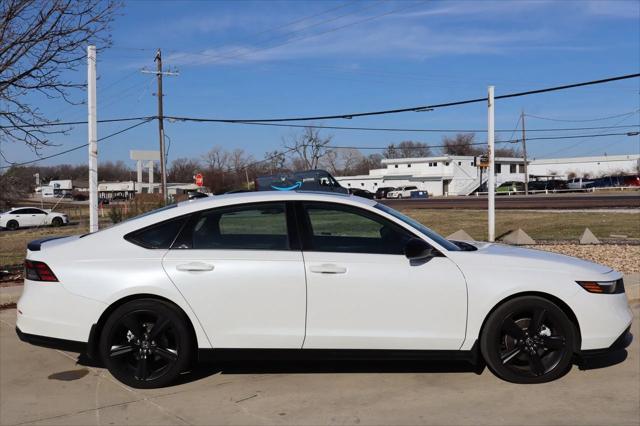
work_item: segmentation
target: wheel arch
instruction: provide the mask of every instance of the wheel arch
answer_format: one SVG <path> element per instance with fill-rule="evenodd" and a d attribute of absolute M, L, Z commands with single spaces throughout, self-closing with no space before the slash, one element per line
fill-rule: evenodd
<path fill-rule="evenodd" d="M 194 357 L 198 352 L 198 338 L 193 323 L 185 311 L 178 305 L 172 301 L 164 297 L 155 294 L 145 293 L 139 293 L 126 296 L 119 299 L 110 304 L 103 312 L 96 323 L 92 325 L 89 336 L 87 352 L 88 356 L 95 360 L 99 360 L 99 353 L 98 346 L 104 325 L 113 312 L 119 307 L 126 303 L 136 300 L 145 299 L 153 299 L 167 303 L 173 306 L 183 315 L 190 333 L 191 341 L 193 345 L 193 351 Z"/>
<path fill-rule="evenodd" d="M 482 337 L 486 323 L 490 315 L 498 308 L 508 301 L 521 297 L 530 296 L 537 296 L 545 299 L 557 305 L 567 316 L 575 328 L 576 336 L 575 345 L 573 349 L 574 353 L 579 352 L 581 345 L 581 332 L 579 323 L 577 317 L 569 305 L 561 299 L 549 293 L 532 291 L 527 291 L 525 292 L 515 293 L 504 298 L 494 305 L 487 313 L 484 318 L 479 332 L 478 339 Z"/>

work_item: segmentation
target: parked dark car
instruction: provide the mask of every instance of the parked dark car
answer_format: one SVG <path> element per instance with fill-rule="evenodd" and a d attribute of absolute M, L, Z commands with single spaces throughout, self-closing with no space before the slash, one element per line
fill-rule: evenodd
<path fill-rule="evenodd" d="M 348 190 L 340 185 L 339 183 L 331 174 L 324 170 L 309 170 L 300 172 L 285 172 L 274 175 L 257 177 L 255 180 L 255 189 L 258 191 L 289 191 L 294 190 L 330 192 L 347 194 Z"/>
<path fill-rule="evenodd" d="M 536 181 L 530 181 L 528 184 L 528 189 L 531 191 L 549 191 L 554 192 L 560 190 L 567 189 L 566 181 L 553 179 L 555 180 L 551 180 L 543 181 L 544 180 Z"/>
<path fill-rule="evenodd" d="M 356 188 L 349 188 L 348 190 L 350 194 L 361 197 L 369 199 L 373 199 L 375 195 L 371 192 L 367 190 Z"/>
<path fill-rule="evenodd" d="M 107 205 L 111 204 L 110 203 L 110 199 L 108 198 L 99 198 L 98 200 L 98 204 Z"/>
<path fill-rule="evenodd" d="M 383 199 L 387 197 L 387 193 L 395 189 L 394 187 L 381 187 L 377 189 L 375 193 L 375 198 L 378 199 Z"/>
<path fill-rule="evenodd" d="M 208 197 L 209 196 L 205 193 L 197 191 L 188 191 L 187 194 L 189 200 L 193 199 L 204 198 Z"/>

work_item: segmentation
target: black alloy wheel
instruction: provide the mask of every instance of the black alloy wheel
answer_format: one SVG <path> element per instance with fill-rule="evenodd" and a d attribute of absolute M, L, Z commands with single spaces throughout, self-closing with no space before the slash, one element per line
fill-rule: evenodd
<path fill-rule="evenodd" d="M 7 223 L 6 228 L 9 230 L 14 231 L 18 229 L 19 227 L 19 225 L 17 221 L 15 220 L 11 220 Z"/>
<path fill-rule="evenodd" d="M 489 368 L 499 377 L 507 381 L 518 383 L 542 383 L 556 379 L 568 372 L 571 367 L 576 334 L 574 325 L 563 311 L 555 304 L 543 298 L 535 296 L 527 296 L 510 300 L 496 309 L 487 319 L 481 339 L 481 350 Z"/>
<path fill-rule="evenodd" d="M 166 386 L 175 380 L 180 373 L 187 367 L 191 354 L 192 343 L 184 314 L 170 304 L 162 301 L 150 299 L 139 299 L 125 304 L 116 309 L 106 322 L 101 336 L 100 349 L 101 356 L 112 375 L 125 384 L 137 388 L 153 388 Z"/>
<path fill-rule="evenodd" d="M 52 226 L 57 227 L 59 227 L 63 225 L 63 222 L 61 218 L 57 217 L 56 217 L 52 219 Z"/>

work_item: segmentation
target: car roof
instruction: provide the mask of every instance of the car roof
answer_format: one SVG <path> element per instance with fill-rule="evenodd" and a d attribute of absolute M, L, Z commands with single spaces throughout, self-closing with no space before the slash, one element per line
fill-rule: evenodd
<path fill-rule="evenodd" d="M 316 201 L 339 202 L 350 204 L 364 204 L 370 206 L 376 205 L 375 201 L 353 195 L 338 193 L 314 191 L 257 191 L 250 192 L 227 194 L 204 198 L 189 200 L 178 203 L 178 207 L 197 206 L 196 210 L 225 205 L 242 204 L 246 203 L 276 201 L 299 200 Z"/>

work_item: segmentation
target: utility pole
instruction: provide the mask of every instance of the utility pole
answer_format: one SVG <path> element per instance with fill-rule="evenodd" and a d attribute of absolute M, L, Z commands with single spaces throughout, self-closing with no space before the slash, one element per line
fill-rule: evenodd
<path fill-rule="evenodd" d="M 494 114 L 494 86 L 488 86 L 488 155 L 489 159 L 488 178 L 488 236 L 489 242 L 495 242 L 495 156 L 494 143 L 495 139 Z"/>
<path fill-rule="evenodd" d="M 152 71 L 142 70 L 143 73 L 152 74 L 156 74 L 157 78 L 157 91 L 156 95 L 158 99 L 158 121 L 160 156 L 161 192 L 165 205 L 168 200 L 166 173 L 166 159 L 163 112 L 163 90 L 162 86 L 163 82 L 163 75 L 172 76 L 176 76 L 179 74 L 175 72 L 163 72 L 161 50 L 159 47 L 154 60 L 156 63 L 156 71 Z"/>
<path fill-rule="evenodd" d="M 526 142 L 525 119 L 525 114 L 523 109 L 521 114 L 522 130 L 522 143 L 524 162 L 524 169 L 525 179 L 524 183 L 525 187 L 525 195 L 529 195 L 528 186 L 529 181 L 528 170 L 527 151 L 526 146 Z"/>
<path fill-rule="evenodd" d="M 87 47 L 88 67 L 87 91 L 88 93 L 88 136 L 89 178 L 89 232 L 97 232 L 99 227 L 98 218 L 98 197 L 97 142 L 97 118 L 96 95 L 96 47 L 92 45 Z"/>

